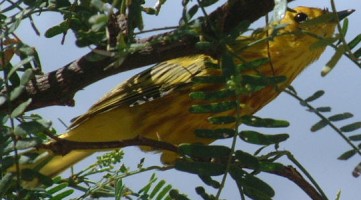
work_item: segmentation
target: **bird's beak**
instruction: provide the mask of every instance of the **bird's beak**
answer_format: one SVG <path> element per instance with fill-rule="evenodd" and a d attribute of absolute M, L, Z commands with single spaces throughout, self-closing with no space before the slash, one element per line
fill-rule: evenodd
<path fill-rule="evenodd" d="M 353 9 L 350 9 L 346 10 L 337 12 L 337 16 L 339 21 L 343 20 L 345 18 L 351 14 L 356 10 Z"/>

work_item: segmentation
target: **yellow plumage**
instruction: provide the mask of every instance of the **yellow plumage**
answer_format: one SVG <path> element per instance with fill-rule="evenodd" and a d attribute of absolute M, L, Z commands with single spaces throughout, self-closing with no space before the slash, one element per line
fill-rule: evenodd
<path fill-rule="evenodd" d="M 194 77 L 220 73 L 215 69 L 206 68 L 205 62 L 211 62 L 216 63 L 217 61 L 207 55 L 196 55 L 178 58 L 161 63 L 135 76 L 116 87 L 90 108 L 88 112 L 76 119 L 71 126 L 68 132 L 59 137 L 71 141 L 94 142 L 119 141 L 126 139 L 131 139 L 140 136 L 170 143 L 177 145 L 183 143 L 210 143 L 214 140 L 197 137 L 194 133 L 195 129 L 205 128 L 209 129 L 222 126 L 218 125 L 212 125 L 206 120 L 213 114 L 193 114 L 188 111 L 191 105 L 203 102 L 191 100 L 189 93 L 204 87 L 191 81 Z M 239 37 L 234 44 L 229 45 L 229 50 L 238 55 L 241 59 L 234 59 L 235 64 L 262 58 L 269 58 L 272 64 L 266 64 L 260 67 L 255 71 L 250 70 L 244 73 L 251 74 L 262 74 L 266 76 L 286 76 L 287 80 L 276 86 L 270 86 L 251 94 L 247 94 L 240 97 L 242 102 L 241 115 L 251 115 L 260 109 L 273 99 L 307 66 L 320 57 L 325 47 L 310 49 L 311 45 L 319 40 L 303 32 L 307 31 L 322 37 L 330 37 L 334 34 L 335 22 L 307 25 L 306 21 L 328 13 L 328 11 L 315 8 L 299 7 L 292 12 L 288 11 L 285 17 L 278 23 L 288 25 L 279 31 L 279 35 L 270 41 L 266 41 L 251 45 L 250 44 L 267 36 L 266 32 L 247 37 Z M 54 176 L 75 163 L 95 152 L 87 150 L 81 151 L 72 151 L 64 156 L 56 155 L 44 150 L 32 150 L 48 154 L 44 159 L 47 164 L 38 171 L 48 176 Z M 176 156 L 172 153 L 163 152 L 162 161 L 166 163 L 172 162 Z M 23 168 L 33 168 L 37 164 L 21 166 Z M 231 127 L 235 125 L 229 124 L 224 126 Z M 272 34 L 271 27 L 267 33 Z"/>

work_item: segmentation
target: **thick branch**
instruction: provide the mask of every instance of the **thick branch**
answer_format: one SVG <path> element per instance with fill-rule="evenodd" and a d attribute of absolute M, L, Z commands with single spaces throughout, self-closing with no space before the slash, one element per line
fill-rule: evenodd
<path fill-rule="evenodd" d="M 114 74 L 175 58 L 200 53 L 209 53 L 195 48 L 195 44 L 199 41 L 197 37 L 193 36 L 185 35 L 175 40 L 169 40 L 169 36 L 175 33 L 173 32 L 151 37 L 140 41 L 140 43 L 149 44 L 147 48 L 127 55 L 124 61 L 116 65 L 118 58 L 106 56 L 102 56 L 95 61 L 89 58 L 100 57 L 96 53 L 91 52 L 79 59 L 63 67 L 42 76 L 39 76 L 26 86 L 26 91 L 15 101 L 11 103 L 13 107 L 26 100 L 32 97 L 32 103 L 28 108 L 28 110 L 54 105 L 65 105 L 74 106 L 73 96 L 79 90 L 99 80 Z M 203 24 L 203 33 L 212 35 L 212 31 L 209 27 L 209 24 L 218 24 L 223 33 L 227 33 L 244 20 L 252 22 L 264 15 L 274 7 L 274 1 L 266 0 L 231 0 L 210 14 L 208 23 Z M 5 111 L 7 108 L 6 103 L 0 106 L 0 111 Z M 6 93 L 6 91 L 2 91 L 0 95 Z M 106 68 L 110 65 L 114 67 Z M 167 40 L 162 39 L 167 38 Z"/>

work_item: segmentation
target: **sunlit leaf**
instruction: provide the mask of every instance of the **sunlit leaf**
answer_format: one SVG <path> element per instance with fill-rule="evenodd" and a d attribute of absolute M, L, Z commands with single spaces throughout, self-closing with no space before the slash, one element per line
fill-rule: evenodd
<path fill-rule="evenodd" d="M 22 76 L 20 80 L 20 84 L 22 85 L 26 85 L 34 76 L 33 70 L 31 69 L 26 69 Z"/>
<path fill-rule="evenodd" d="M 344 46 L 339 46 L 336 50 L 336 52 L 335 53 L 327 63 L 325 67 L 324 66 L 321 72 L 321 76 L 326 76 L 336 65 L 342 56 L 345 51 L 345 50 Z"/>
<path fill-rule="evenodd" d="M 32 100 L 33 99 L 28 99 L 27 101 L 22 103 L 13 110 L 10 116 L 13 118 L 17 117 L 24 113 L 27 107 L 31 104 Z"/>

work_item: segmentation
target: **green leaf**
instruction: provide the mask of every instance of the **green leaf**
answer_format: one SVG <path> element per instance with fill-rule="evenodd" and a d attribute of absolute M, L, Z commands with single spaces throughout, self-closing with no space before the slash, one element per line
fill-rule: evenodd
<path fill-rule="evenodd" d="M 234 123 L 236 120 L 236 118 L 232 116 L 218 116 L 214 117 L 209 117 L 208 120 L 210 123 L 215 124 L 225 124 Z"/>
<path fill-rule="evenodd" d="M 17 14 L 15 18 L 14 18 L 15 20 L 10 26 L 7 30 L 7 34 L 9 35 L 15 31 L 19 26 L 23 19 L 23 13 L 19 13 L 21 14 Z"/>
<path fill-rule="evenodd" d="M 354 122 L 354 123 L 347 125 L 344 126 L 339 129 L 343 132 L 351 132 L 361 128 L 361 122 Z"/>
<path fill-rule="evenodd" d="M 160 180 L 153 189 L 149 197 L 152 198 L 156 195 L 159 191 L 166 183 L 164 180 Z"/>
<path fill-rule="evenodd" d="M 10 92 L 10 99 L 8 100 L 13 101 L 20 96 L 25 89 L 25 86 L 23 85 L 19 85 Z"/>
<path fill-rule="evenodd" d="M 209 176 L 199 176 L 199 177 L 203 182 L 209 186 L 210 186 L 216 189 L 220 188 L 220 184 L 221 185 L 218 181 L 214 180 Z"/>
<path fill-rule="evenodd" d="M 259 168 L 259 163 L 258 159 L 254 156 L 246 152 L 244 152 L 239 150 L 235 152 L 235 157 L 240 163 L 248 168 L 257 169 Z"/>
<path fill-rule="evenodd" d="M 178 159 L 175 163 L 175 169 L 186 172 L 203 176 L 215 176 L 219 175 L 224 174 L 225 170 L 225 165 L 214 163 L 201 162 L 191 161 L 182 160 Z"/>
<path fill-rule="evenodd" d="M 234 76 L 235 72 L 235 67 L 234 60 L 234 56 L 229 54 L 230 53 L 223 53 L 220 59 L 220 65 L 222 69 L 223 74 L 225 77 L 229 77 Z"/>
<path fill-rule="evenodd" d="M 25 86 L 34 76 L 33 70 L 31 69 L 26 69 L 20 80 L 20 84 Z"/>
<path fill-rule="evenodd" d="M 32 100 L 33 99 L 28 99 L 27 101 L 22 103 L 13 110 L 10 116 L 13 118 L 17 117 L 23 114 L 28 106 L 31 104 Z"/>
<path fill-rule="evenodd" d="M 40 173 L 38 171 L 27 168 L 21 170 L 21 174 L 23 179 L 29 181 L 36 179 L 38 179 L 40 183 L 46 185 L 44 186 L 49 186 L 53 184 L 53 182 L 51 178 Z M 58 192 L 60 190 L 59 188 Z M 66 184 L 68 183 L 63 183 Z"/>
<path fill-rule="evenodd" d="M 121 200 L 122 196 L 124 195 L 125 189 L 125 185 L 123 183 L 121 178 L 120 178 L 116 180 L 115 193 L 115 199 L 117 200 Z"/>
<path fill-rule="evenodd" d="M 233 96 L 235 95 L 234 91 L 227 89 L 223 89 L 225 90 L 211 91 L 199 91 L 190 93 L 190 97 L 195 100 L 207 100 L 212 101 L 222 99 Z"/>
<path fill-rule="evenodd" d="M 288 139 L 289 137 L 289 135 L 287 134 L 283 134 L 267 135 L 254 131 L 249 130 L 245 130 L 240 132 L 240 138 L 246 142 L 254 144 L 262 145 L 266 145 L 275 144 L 282 142 Z"/>
<path fill-rule="evenodd" d="M 356 58 L 360 58 L 361 56 L 361 48 L 360 48 L 353 53 Z"/>
<path fill-rule="evenodd" d="M 11 185 L 11 183 L 14 179 L 15 174 L 9 173 L 7 173 L 1 177 L 0 182 L 0 196 L 3 197 L 7 192 Z"/>
<path fill-rule="evenodd" d="M 326 76 L 336 65 L 344 53 L 345 51 L 344 45 L 343 47 L 342 45 L 340 46 L 336 49 L 336 51 L 329 61 L 327 63 L 325 67 L 324 66 L 321 72 L 321 76 Z"/>
<path fill-rule="evenodd" d="M 352 150 L 347 151 L 342 154 L 342 155 L 337 158 L 340 160 L 347 160 L 353 156 L 358 152 L 356 151 L 352 149 Z"/>
<path fill-rule="evenodd" d="M 149 191 L 153 183 L 155 183 L 157 180 L 157 178 L 155 174 L 153 173 L 150 178 L 150 179 L 147 184 L 147 185 L 143 187 L 143 188 L 138 191 L 138 193 L 142 193 L 147 194 Z"/>
<path fill-rule="evenodd" d="M 197 12 L 199 8 L 199 6 L 197 5 L 192 6 L 188 11 L 187 14 L 187 20 L 189 20 L 193 18 L 193 17 Z"/>
<path fill-rule="evenodd" d="M 68 189 L 70 190 L 67 190 L 56 195 L 49 199 L 52 200 L 62 200 L 74 193 L 74 190 L 72 189 Z"/>
<path fill-rule="evenodd" d="M 351 118 L 353 117 L 353 114 L 348 112 L 344 112 L 346 113 L 337 114 L 329 117 L 328 119 L 331 121 L 336 122 L 334 121 L 339 121 Z"/>
<path fill-rule="evenodd" d="M 218 139 L 224 139 L 232 137 L 235 135 L 235 130 L 231 129 L 224 128 L 220 128 L 218 129 L 196 129 L 195 132 L 196 136 L 199 137 L 203 138 Z"/>
<path fill-rule="evenodd" d="M 357 46 L 360 42 L 361 40 L 361 34 L 358 35 L 352 40 L 348 43 L 348 45 L 350 49 L 350 50 Z"/>
<path fill-rule="evenodd" d="M 26 139 L 18 140 L 16 144 L 16 147 L 18 150 L 27 149 L 31 147 L 35 147 L 35 146 L 40 144 L 43 142 L 39 139 L 35 138 L 28 138 L 30 139 Z"/>
<path fill-rule="evenodd" d="M 199 186 L 195 188 L 197 194 L 201 196 L 203 200 L 216 200 L 216 198 L 212 195 L 207 193 L 205 189 L 203 187 Z"/>
<path fill-rule="evenodd" d="M 315 42 L 311 44 L 309 48 L 310 50 L 314 50 L 320 48 L 324 48 L 329 45 L 333 44 L 334 42 L 338 40 L 337 36 L 332 38 L 325 38 L 319 39 Z"/>
<path fill-rule="evenodd" d="M 64 34 L 65 33 L 69 30 L 70 26 L 69 28 L 69 23 L 68 21 L 64 21 L 62 22 L 58 25 L 52 27 L 47 30 L 44 35 L 46 36 L 44 37 L 51 38 L 60 34 Z"/>
<path fill-rule="evenodd" d="M 190 112 L 193 113 L 217 113 L 226 111 L 230 110 L 235 109 L 237 105 L 236 102 L 232 101 L 223 101 L 225 102 L 214 103 L 199 105 L 192 105 L 190 109 Z"/>
<path fill-rule="evenodd" d="M 242 75 L 241 80 L 242 80 L 242 84 L 247 85 L 252 88 L 256 88 L 260 87 L 262 88 L 266 86 L 278 84 L 283 82 L 287 80 L 288 79 L 284 76 L 276 76 L 268 77 L 256 75 Z M 259 89 L 253 89 L 253 90 L 257 91 Z"/>
<path fill-rule="evenodd" d="M 327 126 L 328 125 L 328 121 L 326 120 L 320 120 L 320 121 L 316 123 L 312 126 L 310 130 L 312 131 L 310 132 L 314 132 L 318 131 L 323 128 Z"/>
<path fill-rule="evenodd" d="M 309 20 L 308 20 L 304 22 L 302 22 L 302 26 L 313 26 L 318 24 L 322 24 L 332 21 L 336 20 L 335 19 L 335 14 L 333 13 L 328 13 L 324 14 L 319 17 Z"/>
<path fill-rule="evenodd" d="M 264 162 L 260 161 L 259 164 L 259 170 L 262 171 L 269 172 L 273 172 L 278 171 L 283 169 L 284 167 L 281 163 L 269 162 Z"/>
<path fill-rule="evenodd" d="M 319 112 L 330 112 L 331 111 L 331 107 L 327 107 L 329 106 L 325 107 L 319 107 L 315 109 Z"/>
<path fill-rule="evenodd" d="M 246 115 L 241 117 L 241 123 L 242 123 L 249 126 L 258 127 L 277 128 L 283 127 L 287 127 L 289 126 L 289 122 L 284 120 L 279 120 L 268 118 L 261 118 L 259 117 Z"/>
<path fill-rule="evenodd" d="M 214 158 L 218 158 L 227 157 L 229 156 L 231 152 L 230 148 L 226 147 L 227 146 L 212 145 L 192 144 L 181 144 L 178 148 L 179 153 L 190 156 L 190 157 L 205 158 L 210 158 L 210 157 Z"/>
<path fill-rule="evenodd" d="M 171 199 L 178 200 L 190 200 L 186 195 L 180 194 L 178 190 L 173 189 L 169 192 L 169 197 L 170 195 Z"/>
<path fill-rule="evenodd" d="M 215 76 L 211 75 L 213 76 L 197 76 L 192 79 L 193 82 L 196 83 L 213 83 L 217 84 L 215 83 L 221 84 L 225 83 L 225 79 L 226 80 L 224 76 Z"/>
<path fill-rule="evenodd" d="M 92 26 L 91 30 L 95 32 L 100 30 L 107 25 L 108 21 L 108 16 L 105 14 L 98 14 L 96 15 L 95 15 L 89 18 L 89 23 L 93 25 Z"/>
<path fill-rule="evenodd" d="M 353 141 L 360 141 L 361 139 L 361 134 L 357 134 L 359 135 L 354 135 L 349 137 L 350 140 Z"/>
<path fill-rule="evenodd" d="M 0 95 L 0 106 L 1 106 L 8 101 L 5 100 L 7 100 L 6 96 L 2 95 Z"/>
<path fill-rule="evenodd" d="M 348 18 L 344 18 L 346 19 L 343 19 L 343 24 L 340 32 L 343 36 L 347 36 L 346 35 L 348 28 L 349 21 Z"/>
<path fill-rule="evenodd" d="M 263 65 L 269 63 L 269 58 L 261 58 L 259 59 L 253 60 L 249 62 L 240 64 L 238 67 L 240 70 L 241 71 L 254 70 Z"/>
<path fill-rule="evenodd" d="M 266 183 L 260 179 L 251 174 L 249 174 L 237 167 L 231 167 L 230 173 L 232 178 L 236 181 L 238 188 L 244 192 L 244 194 L 253 199 L 271 199 L 275 194 L 274 190 Z"/>
<path fill-rule="evenodd" d="M 170 185 L 168 185 L 164 187 L 159 193 L 155 199 L 162 199 L 166 197 L 166 196 L 172 188 L 172 186 Z"/>
<path fill-rule="evenodd" d="M 37 133 L 45 131 L 50 128 L 51 124 L 51 122 L 50 121 L 42 120 L 36 120 L 38 121 L 23 122 L 17 126 L 15 127 L 14 131 L 15 135 L 20 136 L 25 136 L 25 135 Z"/>
<path fill-rule="evenodd" d="M 199 5 L 203 7 L 207 7 L 212 5 L 217 2 L 219 1 L 217 0 L 200 0 L 199 3 Z"/>
<path fill-rule="evenodd" d="M 304 100 L 307 102 L 311 102 L 319 98 L 325 94 L 326 93 L 322 90 L 318 90 L 320 91 L 317 91 L 312 95 Z"/>

